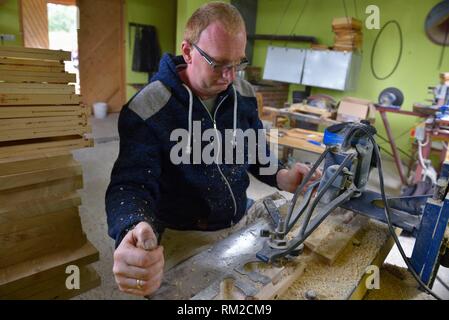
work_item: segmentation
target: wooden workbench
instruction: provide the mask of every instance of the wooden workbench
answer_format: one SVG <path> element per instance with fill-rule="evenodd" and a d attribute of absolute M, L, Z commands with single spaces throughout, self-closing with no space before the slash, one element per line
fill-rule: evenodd
<path fill-rule="evenodd" d="M 282 160 L 287 160 L 289 156 L 293 151 L 294 149 L 303 150 L 314 153 L 319 154 L 323 153 L 325 149 L 324 144 L 318 145 L 316 144 L 322 143 L 324 134 L 320 132 L 296 128 L 292 129 L 288 129 L 278 128 L 278 137 L 275 137 L 273 132 L 267 132 L 268 141 L 272 143 L 276 143 L 283 148 Z"/>
<path fill-rule="evenodd" d="M 224 238 L 219 237 L 217 242 L 208 244 L 204 243 L 201 251 L 166 271 L 164 284 L 152 299 L 192 299 L 196 300 L 257 299 L 274 299 L 289 300 L 307 299 L 307 293 L 313 291 L 319 300 L 363 299 L 367 291 L 366 280 L 370 275 L 369 270 L 375 266 L 380 267 L 391 249 L 393 242 L 385 225 L 351 213 L 338 208 L 325 221 L 306 241 L 306 249 L 299 257 L 281 266 L 266 264 L 256 259 L 255 254 L 264 240 L 259 235 L 258 228 L 263 226 L 262 218 L 253 224 Z M 187 233 L 183 238 L 177 237 L 177 241 L 170 244 L 185 251 L 191 242 Z M 267 282 L 259 282 L 260 276 L 271 279 Z M 175 248 L 167 248 L 165 252 L 180 252 Z M 281 214 L 287 213 L 282 208 Z M 193 237 L 200 237 L 197 232 Z"/>

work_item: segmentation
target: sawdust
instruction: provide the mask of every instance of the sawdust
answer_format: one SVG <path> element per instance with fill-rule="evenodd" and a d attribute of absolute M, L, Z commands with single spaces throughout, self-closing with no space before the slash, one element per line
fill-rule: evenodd
<path fill-rule="evenodd" d="M 279 299 L 305 299 L 305 293 L 310 290 L 316 292 L 318 299 L 345 299 L 349 297 L 358 284 L 359 279 L 365 274 L 367 266 L 371 265 L 373 259 L 379 250 L 384 244 L 388 237 L 388 227 L 374 221 L 369 221 L 360 234 L 357 240 L 361 244 L 357 245 L 353 243 L 345 248 L 332 266 L 326 265 L 316 258 L 311 254 L 303 258 L 308 260 L 304 272 L 293 284 Z"/>
<path fill-rule="evenodd" d="M 433 300 L 434 298 L 418 289 L 416 281 L 407 269 L 388 264 L 385 264 L 380 271 L 380 289 L 376 290 L 370 290 L 365 297 L 365 300 Z"/>

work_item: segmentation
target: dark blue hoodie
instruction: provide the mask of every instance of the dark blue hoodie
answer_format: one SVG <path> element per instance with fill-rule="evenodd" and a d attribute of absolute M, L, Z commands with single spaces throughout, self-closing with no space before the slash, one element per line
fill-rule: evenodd
<path fill-rule="evenodd" d="M 249 185 L 248 171 L 262 181 L 277 188 L 276 175 L 260 175 L 259 169 L 264 166 L 259 163 L 248 164 L 246 155 L 244 164 L 196 164 L 173 164 L 170 158 L 170 151 L 178 142 L 169 140 L 173 130 L 182 128 L 192 134 L 192 121 L 201 121 L 201 131 L 214 128 L 214 117 L 216 127 L 224 138 L 224 129 L 262 129 L 262 123 L 258 117 L 257 104 L 254 91 L 249 82 L 237 80 L 218 96 L 213 114 L 209 113 L 202 103 L 182 82 L 178 75 L 178 68 L 185 66 L 183 58 L 166 54 L 162 58 L 159 71 L 148 85 L 137 94 L 123 107 L 119 118 L 120 152 L 112 171 L 110 184 L 106 193 L 106 206 L 109 235 L 115 239 L 117 246 L 129 229 L 141 221 L 148 221 L 159 234 L 167 227 L 180 230 L 216 230 L 229 227 L 238 222 L 246 212 L 247 197 L 246 192 Z M 193 143 L 189 134 L 189 146 Z M 209 142 L 202 142 L 202 147 L 206 146 Z"/>

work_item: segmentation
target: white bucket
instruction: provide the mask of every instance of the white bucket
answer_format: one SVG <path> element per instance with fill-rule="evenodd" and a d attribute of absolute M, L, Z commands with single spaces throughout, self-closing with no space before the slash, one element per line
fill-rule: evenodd
<path fill-rule="evenodd" d="M 108 110 L 108 106 L 107 103 L 101 102 L 97 102 L 93 104 L 93 110 L 95 118 L 99 119 L 103 119 L 107 117 Z"/>

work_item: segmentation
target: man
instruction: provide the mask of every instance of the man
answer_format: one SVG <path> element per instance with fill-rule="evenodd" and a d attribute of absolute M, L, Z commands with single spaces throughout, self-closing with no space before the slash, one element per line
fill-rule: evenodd
<path fill-rule="evenodd" d="M 159 288 L 163 276 L 164 262 L 163 247 L 157 245 L 157 240 L 165 229 L 213 231 L 228 228 L 239 222 L 247 210 L 246 190 L 249 184 L 248 170 L 261 181 L 292 193 L 310 169 L 302 164 L 297 164 L 290 170 L 280 168 L 271 174 L 263 175 L 258 171 L 265 166 L 260 163 L 226 164 L 196 164 L 174 163 L 172 150 L 178 143 L 171 138 L 171 133 L 180 128 L 188 132 L 187 143 L 183 149 L 189 159 L 196 157 L 195 150 L 194 122 L 199 123 L 202 131 L 211 130 L 223 136 L 225 129 L 231 129 L 235 136 L 238 129 L 262 130 L 262 124 L 258 116 L 255 94 L 249 83 L 236 79 L 236 71 L 243 69 L 247 62 L 245 57 L 246 33 L 244 22 L 236 8 L 226 3 L 213 2 L 205 5 L 196 11 L 188 21 L 182 45 L 182 56 L 163 55 L 160 65 L 160 69 L 151 82 L 125 105 L 119 118 L 120 152 L 112 172 L 111 181 L 106 196 L 106 207 L 110 236 L 116 240 L 113 271 L 120 290 L 131 294 L 145 296 L 154 292 Z M 202 147 L 207 146 L 206 142 L 202 141 Z"/>

